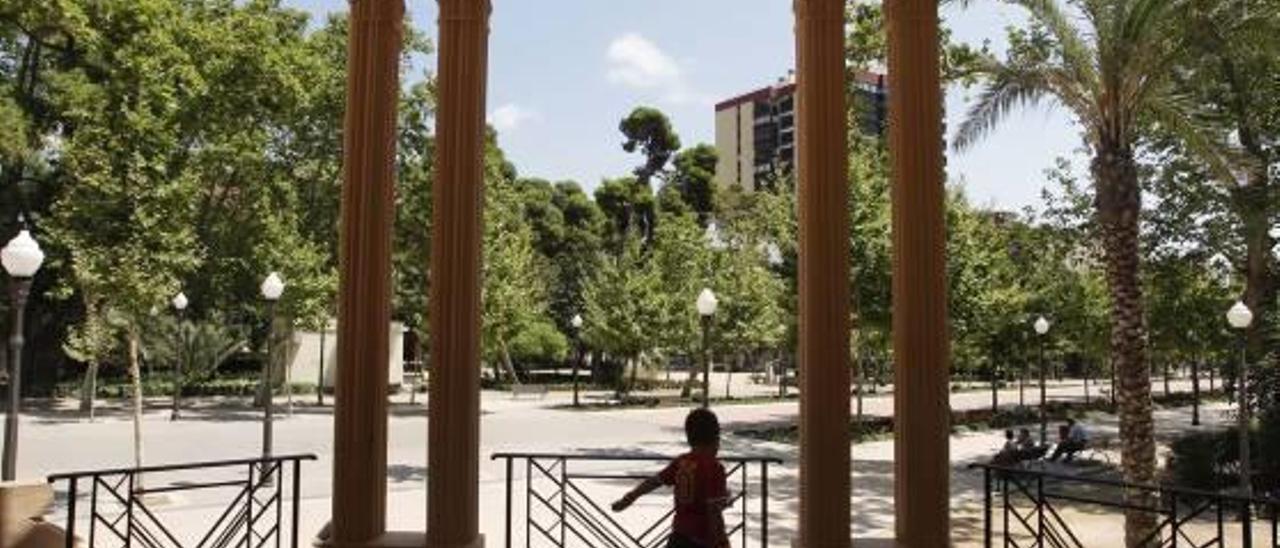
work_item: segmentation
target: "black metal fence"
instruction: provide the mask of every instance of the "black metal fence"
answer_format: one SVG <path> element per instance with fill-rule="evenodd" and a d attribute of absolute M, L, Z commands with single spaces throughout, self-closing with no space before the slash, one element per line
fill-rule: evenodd
<path fill-rule="evenodd" d="M 1103 546 L 1097 514 L 1110 514 L 1119 519 L 1124 513 L 1147 514 L 1154 525 L 1142 538 L 1139 547 L 1217 547 L 1280 548 L 1280 501 L 1166 486 L 1137 485 L 1108 479 L 1058 473 L 1030 468 L 976 464 L 970 467 L 982 470 L 984 481 L 984 546 L 1076 548 Z M 1081 516 L 1090 516 L 1091 525 L 1080 524 Z"/>
<path fill-rule="evenodd" d="M 54 484 L 66 483 L 66 548 L 77 546 L 77 536 L 86 548 L 251 548 L 298 546 L 298 518 L 301 484 L 301 462 L 315 460 L 315 456 L 307 454 L 274 457 L 63 473 L 49 476 L 48 481 Z M 205 512 L 194 511 L 187 505 L 162 509 L 162 503 L 180 496 L 194 496 L 200 500 L 194 505 Z M 191 525 L 180 527 L 165 519 L 196 523 L 198 536 L 189 536 Z M 180 509 L 185 516 L 173 517 Z"/>
<path fill-rule="evenodd" d="M 634 509 L 621 516 L 612 513 L 609 508 L 612 499 L 640 481 L 653 476 L 672 457 L 660 456 L 518 453 L 499 453 L 492 456 L 493 460 L 504 460 L 506 472 L 505 547 L 517 546 L 515 523 L 522 520 L 524 546 L 629 548 L 660 548 L 670 533 L 673 510 L 670 503 L 654 506 L 662 509 Z M 763 457 L 719 457 L 725 467 L 732 499 L 725 513 L 726 528 L 733 544 L 745 548 L 750 545 L 749 527 L 759 539 L 757 546 L 767 547 L 769 543 L 768 518 L 768 474 L 770 465 L 782 463 L 778 459 Z M 517 496 L 516 486 L 523 479 L 524 497 Z M 516 476 L 522 462 L 523 477 Z M 524 502 L 517 506 L 520 497 Z"/>

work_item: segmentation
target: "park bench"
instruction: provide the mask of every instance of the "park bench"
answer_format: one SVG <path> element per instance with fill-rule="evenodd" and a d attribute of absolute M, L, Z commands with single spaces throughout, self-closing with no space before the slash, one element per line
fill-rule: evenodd
<path fill-rule="evenodd" d="M 62 548 L 67 546 L 65 533 L 61 528 L 43 521 L 42 517 L 47 513 L 54 500 L 52 487 L 47 482 L 0 482 L 0 548 Z M 73 546 L 80 547 L 81 543 L 77 541 Z"/>
<path fill-rule="evenodd" d="M 522 396 L 535 396 L 539 398 L 544 398 L 548 392 L 548 387 L 543 384 L 518 384 L 511 387 L 511 394 L 513 399 L 517 399 Z"/>

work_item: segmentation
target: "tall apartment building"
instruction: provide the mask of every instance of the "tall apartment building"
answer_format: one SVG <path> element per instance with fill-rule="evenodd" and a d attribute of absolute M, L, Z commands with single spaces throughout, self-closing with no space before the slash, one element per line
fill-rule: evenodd
<path fill-rule="evenodd" d="M 725 187 L 737 184 L 748 190 L 755 190 L 759 181 L 773 173 L 788 172 L 795 164 L 796 86 L 793 72 L 771 86 L 759 89 L 722 101 L 716 105 L 715 145 L 720 158 L 716 171 L 716 184 Z M 881 134 L 885 125 L 887 102 L 886 80 L 883 74 L 861 73 L 854 78 L 858 92 L 867 99 L 862 103 L 868 107 L 863 111 L 862 130 L 869 134 Z"/>

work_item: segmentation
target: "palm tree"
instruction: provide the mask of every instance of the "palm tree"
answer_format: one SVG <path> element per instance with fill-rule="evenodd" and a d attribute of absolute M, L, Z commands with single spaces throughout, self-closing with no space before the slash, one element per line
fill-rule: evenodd
<path fill-rule="evenodd" d="M 1156 478 L 1156 462 L 1140 268 L 1139 221 L 1142 200 L 1136 155 L 1146 124 L 1158 124 L 1167 131 L 1185 132 L 1190 140 L 1196 137 L 1183 115 L 1185 100 L 1174 91 L 1169 75 L 1184 51 L 1177 18 L 1183 0 L 1072 0 L 1068 7 L 1055 0 L 1012 0 L 1029 14 L 1029 26 L 1010 32 L 1010 47 L 1003 61 L 988 56 L 978 71 L 985 81 L 980 96 L 956 134 L 954 146 L 963 150 L 993 130 L 1014 108 L 1052 100 L 1068 110 L 1084 130 L 1084 140 L 1090 152 L 1096 222 L 1103 249 L 1110 304 L 1110 352 L 1119 380 L 1119 408 L 1123 474 L 1128 483 L 1153 484 Z M 1156 528 L 1153 514 L 1126 510 L 1126 544 L 1131 547 L 1143 545 Z M 1152 506 L 1155 502 L 1146 494 L 1126 493 L 1131 506 Z"/>

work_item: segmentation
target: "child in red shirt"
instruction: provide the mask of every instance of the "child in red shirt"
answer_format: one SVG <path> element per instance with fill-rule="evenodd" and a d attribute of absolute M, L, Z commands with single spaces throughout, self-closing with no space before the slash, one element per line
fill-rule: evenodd
<path fill-rule="evenodd" d="M 676 458 L 659 474 L 646 480 L 612 505 L 614 512 L 624 511 L 638 499 L 662 486 L 673 486 L 675 510 L 672 533 L 667 542 L 667 548 L 724 548 L 729 546 L 722 513 L 729 503 L 730 498 L 727 490 L 725 470 L 716 457 L 720 446 L 720 427 L 716 415 L 706 408 L 700 408 L 690 412 L 685 421 L 686 438 L 691 448 L 689 452 Z"/>

